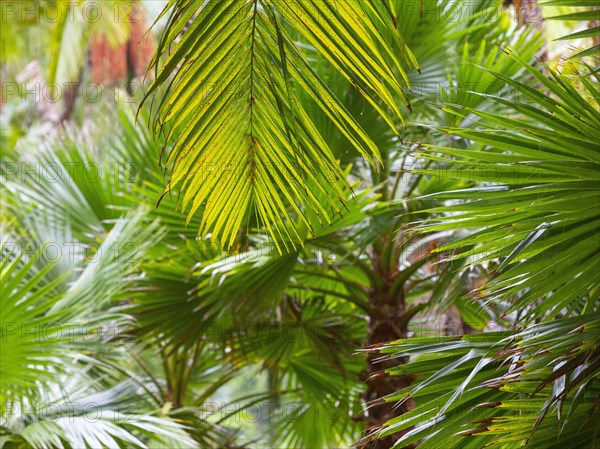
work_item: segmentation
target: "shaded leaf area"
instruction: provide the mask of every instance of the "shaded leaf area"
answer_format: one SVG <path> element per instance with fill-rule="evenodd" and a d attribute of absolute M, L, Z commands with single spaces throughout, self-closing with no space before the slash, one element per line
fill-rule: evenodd
<path fill-rule="evenodd" d="M 411 386 L 385 398 L 389 402 L 413 400 L 416 405 L 412 410 L 375 431 L 376 437 L 408 430 L 396 443 L 395 447 L 403 447 L 419 441 L 422 448 L 439 448 L 524 447 L 542 448 L 575 447 L 592 447 L 598 432 L 598 408 L 600 353 L 598 346 L 600 335 L 596 308 L 581 316 L 554 321 L 528 327 L 522 330 L 443 337 L 427 337 L 397 341 L 371 350 L 385 357 L 397 358 L 411 356 L 410 364 L 386 371 L 390 376 L 413 374 L 419 379 Z"/>
<path fill-rule="evenodd" d="M 492 72 L 494 76 L 522 94 L 522 102 L 508 102 L 502 98 L 481 94 L 491 101 L 500 103 L 512 109 L 513 114 L 507 116 L 484 112 L 476 109 L 448 105 L 447 110 L 459 117 L 471 117 L 478 120 L 475 129 L 448 128 L 443 130 L 474 144 L 465 148 L 430 147 L 423 156 L 435 162 L 435 168 L 422 172 L 434 176 L 444 173 L 453 177 L 481 183 L 478 187 L 435 195 L 442 200 L 459 200 L 432 210 L 452 214 L 431 220 L 422 226 L 426 230 L 472 230 L 440 250 L 453 250 L 456 258 L 469 257 L 474 264 L 500 259 L 499 272 L 484 288 L 470 293 L 476 298 L 492 301 L 511 298 L 512 304 L 505 313 L 509 315 L 527 306 L 527 319 L 546 319 L 580 313 L 581 298 L 592 304 L 598 287 L 597 267 L 600 262 L 600 243 L 598 236 L 600 201 L 600 137 L 597 131 L 600 115 L 595 107 L 573 87 L 572 80 L 553 72 L 548 76 L 511 54 L 514 59 L 527 68 L 535 84 L 514 81 L 497 72 Z M 575 76 L 590 96 L 597 95 L 597 87 L 584 77 Z"/>
<path fill-rule="evenodd" d="M 44 263 L 43 250 L 19 253 L 8 252 L 2 255 L 0 283 L 2 290 L 2 351 L 0 357 L 0 398 L 3 404 L 2 439 L 10 447 L 20 447 L 21 443 L 34 448 L 64 447 L 87 447 L 128 445 L 142 448 L 147 446 L 143 440 L 154 439 L 165 445 L 172 440 L 179 440 L 184 444 L 192 444 L 181 425 L 170 419 L 157 416 L 154 412 L 154 404 L 134 393 L 144 381 L 127 381 L 112 378 L 116 373 L 109 368 L 123 359 L 124 353 L 118 345 L 106 345 L 132 324 L 133 317 L 106 308 L 106 304 L 122 293 L 127 283 L 114 281 L 133 272 L 136 264 L 125 265 L 121 259 L 110 253 L 110 248 L 117 243 L 134 241 L 134 236 L 140 237 L 140 244 L 156 230 L 152 225 L 140 234 L 139 227 L 144 211 L 129 214 L 108 233 L 97 250 L 106 254 L 95 263 L 85 264 L 75 261 L 72 268 L 78 272 L 68 284 L 69 270 L 55 276 L 56 262 Z"/>
<path fill-rule="evenodd" d="M 361 306 L 364 301 L 364 274 L 347 263 L 330 264 L 334 249 L 308 240 L 300 252 L 281 256 L 273 245 L 268 244 L 266 235 L 254 235 L 249 243 L 250 249 L 235 255 L 224 254 L 221 249 L 207 241 L 186 240 L 171 254 L 146 261 L 143 267 L 145 275 L 131 291 L 133 306 L 131 310 L 138 318 L 140 326 L 136 332 L 143 341 L 158 340 L 167 352 L 179 347 L 199 344 L 224 364 L 224 373 L 238 374 L 243 367 L 255 366 L 268 376 L 270 389 L 249 399 L 264 410 L 272 406 L 275 421 L 270 421 L 271 435 L 265 435 L 265 440 L 286 447 L 317 447 L 350 443 L 361 426 L 351 418 L 360 415 L 359 393 L 362 388 L 357 374 L 364 368 L 362 360 L 352 355 L 365 333 Z M 363 208 L 368 206 L 370 200 L 350 201 L 350 213 L 339 219 L 339 229 L 351 218 L 357 222 L 364 217 Z M 236 418 L 233 412 L 229 418 L 232 423 Z M 320 237 L 327 238 L 327 232 L 321 232 Z M 317 257 L 325 259 L 318 264 Z"/>

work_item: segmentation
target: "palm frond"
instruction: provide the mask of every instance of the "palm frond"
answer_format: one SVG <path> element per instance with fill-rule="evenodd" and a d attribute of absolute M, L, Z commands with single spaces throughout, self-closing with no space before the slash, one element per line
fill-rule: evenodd
<path fill-rule="evenodd" d="M 598 347 L 600 336 L 596 315 L 598 309 L 591 309 L 586 315 L 562 319 L 526 328 L 521 331 L 506 331 L 446 337 L 436 336 L 396 341 L 371 350 L 395 358 L 411 356 L 410 364 L 387 370 L 388 375 L 413 375 L 417 380 L 409 387 L 383 399 L 391 402 L 413 400 L 416 405 L 411 411 L 393 420 L 374 432 L 373 438 L 404 432 L 394 447 L 402 447 L 419 442 L 419 448 L 469 448 L 492 447 L 513 448 L 526 446 L 533 448 L 560 447 L 592 447 L 598 438 L 598 374 L 600 367 Z"/>
<path fill-rule="evenodd" d="M 190 217 L 203 206 L 201 235 L 210 232 L 213 240 L 231 248 L 241 227 L 256 213 L 281 252 L 296 249 L 306 237 L 299 229 L 285 224 L 296 220 L 309 229 L 331 223 L 332 214 L 342 214 L 348 188 L 332 152 L 330 143 L 324 140 L 297 97 L 304 94 L 325 113 L 328 119 L 369 162 L 380 156 L 376 146 L 315 72 L 290 32 L 295 31 L 313 46 L 366 97 L 393 129 L 402 118 L 397 99 L 406 98 L 401 84 L 407 80 L 403 65 L 414 65 L 414 59 L 394 27 L 395 18 L 385 3 L 343 2 L 336 3 L 236 1 L 170 1 L 173 12 L 156 58 L 157 75 L 148 95 L 167 82 L 167 92 L 159 102 L 157 126 L 167 131 L 167 141 L 177 132 L 177 137 L 167 159 L 172 175 L 165 192 L 179 186 L 182 193 L 182 208 L 190 207 Z M 382 40 L 379 29 L 390 29 L 391 42 Z M 158 71 L 159 61 L 164 55 L 165 60 Z M 318 201 L 317 196 L 323 196 L 327 202 Z M 234 205 L 225 208 L 226 201 Z"/>
<path fill-rule="evenodd" d="M 477 298 L 515 298 L 508 314 L 526 305 L 534 307 L 529 317 L 551 317 L 571 313 L 578 302 L 594 296 L 598 288 L 596 268 L 600 262 L 600 246 L 597 238 L 600 201 L 599 179 L 600 167 L 600 140 L 596 129 L 600 121 L 600 113 L 573 87 L 569 78 L 550 71 L 550 76 L 544 75 L 539 69 L 529 66 L 515 55 L 511 54 L 548 93 L 540 92 L 528 84 L 514 81 L 497 72 L 489 72 L 521 94 L 523 101 L 513 102 L 491 95 L 481 94 L 486 100 L 503 104 L 514 111 L 512 116 L 498 115 L 471 108 L 448 106 L 447 110 L 460 118 L 470 114 L 480 119 L 480 129 L 452 128 L 443 130 L 475 144 L 465 149 L 432 147 L 423 156 L 436 163 L 436 167 L 422 172 L 429 175 L 483 182 L 483 186 L 433 195 L 442 200 L 460 200 L 431 211 L 449 214 L 432 219 L 423 226 L 428 230 L 470 230 L 463 237 L 439 250 L 454 250 L 456 257 L 471 257 L 472 262 L 484 262 L 501 258 L 500 272 L 483 290 L 471 292 Z M 591 96 L 596 86 L 584 78 L 577 76 Z"/>
<path fill-rule="evenodd" d="M 561 1 L 553 0 L 540 3 L 540 6 L 556 6 L 578 8 L 577 10 L 567 14 L 562 14 L 544 18 L 548 20 L 573 21 L 581 23 L 587 22 L 588 27 L 558 38 L 561 40 L 576 40 L 587 39 L 592 42 L 590 47 L 581 49 L 569 58 L 580 58 L 588 56 L 593 56 L 597 59 L 600 48 L 600 44 L 593 43 L 594 38 L 597 38 L 600 33 L 600 25 L 598 25 L 600 18 L 600 10 L 596 1 L 592 0 L 575 0 Z"/>

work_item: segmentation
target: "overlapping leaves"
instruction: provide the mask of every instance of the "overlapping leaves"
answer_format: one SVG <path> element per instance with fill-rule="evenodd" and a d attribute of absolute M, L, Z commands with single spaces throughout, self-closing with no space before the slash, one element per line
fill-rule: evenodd
<path fill-rule="evenodd" d="M 562 40 L 572 40 L 580 42 L 584 39 L 592 40 L 600 35 L 600 25 L 597 24 L 600 17 L 600 11 L 597 0 L 553 0 L 542 2 L 539 6 L 554 6 L 584 8 L 570 13 L 557 15 L 545 18 L 549 20 L 567 21 L 583 23 L 588 22 L 589 26 L 585 28 L 569 34 L 560 38 Z M 600 44 L 594 42 L 590 47 L 581 49 L 576 53 L 569 57 L 574 58 L 579 58 L 592 55 L 597 58 L 600 51 Z"/>
<path fill-rule="evenodd" d="M 163 444 L 173 438 L 194 445 L 180 425 L 169 419 L 153 416 L 145 397 L 135 392 L 137 385 L 115 385 L 113 377 L 117 370 L 105 369 L 116 360 L 122 361 L 123 354 L 113 340 L 120 330 L 124 330 L 131 317 L 108 310 L 105 306 L 117 298 L 127 284 L 126 277 L 136 266 L 116 249 L 139 238 L 141 251 L 156 230 L 152 225 L 140 233 L 145 211 L 141 210 L 126 216 L 113 227 L 95 253 L 94 260 L 83 260 L 77 252 L 71 252 L 73 270 L 79 271 L 72 282 L 65 287 L 62 282 L 72 274 L 67 271 L 53 273 L 59 258 L 69 258 L 62 250 L 76 242 L 50 242 L 55 250 L 62 245 L 59 255 L 47 253 L 43 244 L 37 252 L 8 239 L 2 241 L 3 253 L 0 262 L 0 305 L 2 309 L 0 365 L 0 398 L 2 405 L 0 416 L 0 438 L 7 447 L 31 447 L 37 449 L 56 447 L 115 447 L 125 444 L 135 447 L 147 447 L 143 440 L 154 439 Z M 46 221 L 46 226 L 60 226 L 56 221 Z M 134 413 L 125 413 L 126 408 L 134 405 Z M 38 214 L 40 220 L 48 219 L 47 215 Z"/>
<path fill-rule="evenodd" d="M 333 215 L 343 214 L 348 187 L 328 143 L 323 139 L 298 98 L 302 93 L 324 111 L 328 119 L 366 159 L 372 162 L 379 156 L 376 146 L 325 84 L 318 78 L 291 35 L 298 32 L 362 93 L 395 131 L 403 118 L 398 101 L 406 98 L 402 87 L 407 77 L 401 64 L 416 64 L 394 26 L 395 15 L 385 2 L 325 2 L 238 0 L 225 1 L 173 0 L 168 5 L 174 9 L 155 62 L 165 59 L 148 94 L 168 82 L 167 92 L 159 102 L 158 123 L 173 145 L 166 162 L 173 172 L 165 191 L 180 186 L 182 207 L 190 209 L 190 217 L 203 206 L 201 234 L 211 233 L 213 239 L 229 249 L 234 243 L 239 229 L 248 224 L 251 215 L 256 215 L 281 252 L 297 248 L 315 226 L 330 223 Z M 393 29 L 390 43 L 381 37 L 380 29 Z M 310 219 L 305 216 L 306 210 L 313 213 Z M 287 226 L 296 220 L 301 225 Z"/>
<path fill-rule="evenodd" d="M 467 230 L 462 237 L 441 249 L 454 251 L 457 258 L 470 256 L 475 263 L 501 259 L 500 272 L 483 290 L 472 292 L 475 297 L 514 299 L 511 313 L 529 304 L 533 307 L 531 317 L 548 317 L 573 313 L 582 301 L 591 301 L 599 286 L 597 271 L 600 261 L 599 219 L 600 205 L 600 114 L 595 105 L 573 87 L 571 79 L 552 72 L 547 75 L 510 54 L 527 68 L 535 85 L 514 81 L 499 73 L 492 74 L 520 94 L 523 101 L 509 101 L 500 97 L 481 94 L 489 101 L 498 103 L 514 111 L 512 115 L 502 115 L 449 105 L 447 110 L 463 119 L 470 115 L 479 119 L 476 129 L 447 129 L 443 130 L 474 144 L 466 148 L 447 148 L 431 147 L 424 156 L 437 164 L 435 169 L 423 171 L 430 176 L 446 176 L 479 183 L 478 187 L 434 195 L 438 199 L 450 201 L 433 211 L 450 214 L 429 221 L 424 227 L 428 230 Z M 576 77 L 590 98 L 597 98 L 597 85 L 584 77 Z"/>
<path fill-rule="evenodd" d="M 420 377 L 413 385 L 386 397 L 385 401 L 414 401 L 416 405 L 411 411 L 393 420 L 374 432 L 375 437 L 404 432 L 395 447 L 400 448 L 420 441 L 419 448 L 479 448 L 484 447 L 513 448 L 526 446 L 531 448 L 592 447 L 598 436 L 599 389 L 598 374 L 600 367 L 600 329 L 596 318 L 597 308 L 582 316 L 545 323 L 515 332 L 508 331 L 448 337 L 432 336 L 397 341 L 372 350 L 396 358 L 411 356 L 411 363 L 388 370 L 390 375 L 414 375 Z"/>
<path fill-rule="evenodd" d="M 592 77 L 560 75 L 543 66 L 536 69 L 508 51 L 510 57 L 528 71 L 528 82 L 517 81 L 488 68 L 488 72 L 511 91 L 511 97 L 472 92 L 486 102 L 484 109 L 449 103 L 444 108 L 466 127 L 442 129 L 447 133 L 458 137 L 453 147 L 428 146 L 421 156 L 430 162 L 430 168 L 418 171 L 425 176 L 454 179 L 475 187 L 434 194 L 427 198 L 442 200 L 442 205 L 429 211 L 441 215 L 428 220 L 420 227 L 429 232 L 455 231 L 458 238 L 438 250 L 454 252 L 452 258 L 496 267 L 489 283 L 471 292 L 470 299 L 487 300 L 490 307 L 500 306 L 504 313 L 498 323 L 511 324 L 505 331 L 462 336 L 415 338 L 372 349 L 398 357 L 410 357 L 410 363 L 390 371 L 392 375 L 416 375 L 414 385 L 387 397 L 386 401 L 415 401 L 415 408 L 374 432 L 373 437 L 398 434 L 397 448 L 419 442 L 419 447 L 433 448 L 528 447 L 587 447 L 597 441 L 598 385 L 600 335 L 597 327 L 600 250 L 598 235 L 600 204 L 600 143 L 597 81 Z M 495 103 L 505 113 L 494 112 Z"/>

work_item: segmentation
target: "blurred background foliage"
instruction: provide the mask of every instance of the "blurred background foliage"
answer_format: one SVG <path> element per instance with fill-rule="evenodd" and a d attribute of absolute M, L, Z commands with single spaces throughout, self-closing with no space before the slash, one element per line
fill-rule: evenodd
<path fill-rule="evenodd" d="M 594 1 L 535 2 L 422 0 L 369 2 L 234 1 L 2 1 L 0 126 L 2 230 L 0 380 L 0 448 L 200 448 L 469 447 L 597 447 L 600 382 L 598 290 L 600 181 L 598 89 L 598 4 Z M 242 161 L 255 150 L 265 186 L 246 192 L 247 177 L 220 160 Z M 200 129 L 203 145 L 184 145 L 187 134 Z M 314 165 L 279 166 L 301 156 Z"/>

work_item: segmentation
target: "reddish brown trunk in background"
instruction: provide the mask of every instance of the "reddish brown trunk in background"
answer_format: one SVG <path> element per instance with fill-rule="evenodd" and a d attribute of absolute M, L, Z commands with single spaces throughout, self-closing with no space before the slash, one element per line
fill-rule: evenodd
<path fill-rule="evenodd" d="M 592 39 L 593 45 L 595 46 L 600 45 L 600 34 L 596 34 Z M 588 28 L 590 29 L 596 27 L 600 25 L 600 21 L 590 21 L 588 24 Z"/>
<path fill-rule="evenodd" d="M 91 59 L 92 77 L 95 83 L 105 85 L 114 84 L 125 80 L 130 81 L 128 76 L 145 76 L 153 56 L 155 48 L 152 33 L 147 33 L 147 25 L 142 6 L 137 6 L 134 15 L 128 18 L 131 22 L 130 36 L 128 41 L 122 45 L 113 48 L 104 34 L 96 34 L 92 37 L 91 46 Z"/>
<path fill-rule="evenodd" d="M 112 47 L 104 34 L 97 34 L 92 37 L 90 54 L 92 75 L 92 79 L 96 84 L 105 85 L 111 85 L 127 78 L 127 45 Z"/>
<path fill-rule="evenodd" d="M 543 18 L 541 10 L 537 5 L 537 0 L 508 0 L 504 2 L 505 6 L 514 5 L 516 11 L 517 19 L 520 25 L 531 26 L 535 27 L 537 29 L 541 29 Z"/>
<path fill-rule="evenodd" d="M 128 48 L 129 64 L 136 76 L 146 76 L 149 66 L 154 54 L 155 48 L 154 41 L 150 32 L 147 33 L 147 25 L 145 15 L 141 7 L 136 9 L 136 20 L 132 25 L 130 38 L 128 44 Z"/>

